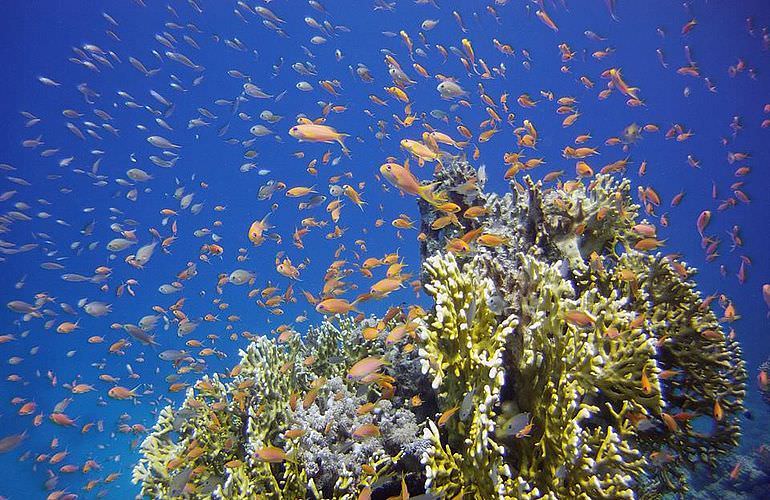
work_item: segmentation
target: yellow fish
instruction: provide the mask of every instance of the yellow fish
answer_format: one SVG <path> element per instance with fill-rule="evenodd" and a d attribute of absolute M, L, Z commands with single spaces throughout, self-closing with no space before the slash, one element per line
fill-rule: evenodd
<path fill-rule="evenodd" d="M 264 232 L 272 227 L 267 222 L 268 218 L 270 214 L 268 214 L 261 220 L 257 220 L 252 223 L 249 229 L 248 233 L 248 237 L 251 242 L 256 246 L 261 245 L 265 240 L 264 236 Z"/>

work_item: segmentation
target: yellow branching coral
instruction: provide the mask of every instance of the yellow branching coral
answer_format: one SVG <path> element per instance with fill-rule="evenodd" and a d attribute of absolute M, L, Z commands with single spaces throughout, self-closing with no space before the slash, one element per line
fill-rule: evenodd
<path fill-rule="evenodd" d="M 518 471 L 518 479 L 534 499 L 548 491 L 560 498 L 616 498 L 633 496 L 630 477 L 641 472 L 644 459 L 628 440 L 635 432 L 624 420 L 629 407 L 642 414 L 660 407 L 660 393 L 655 376 L 654 348 L 649 339 L 640 329 L 630 329 L 633 314 L 623 310 L 624 301 L 615 294 L 603 296 L 593 287 L 576 296 L 572 285 L 560 276 L 559 263 L 548 265 L 528 256 L 521 256 L 524 276 L 521 310 L 522 320 L 517 332 L 511 339 L 516 365 L 511 367 L 509 376 L 515 387 L 515 402 L 519 410 L 531 413 L 535 429 L 529 439 L 518 439 L 509 444 L 512 467 Z M 611 339 L 605 332 L 610 328 L 629 330 L 625 339 Z M 642 383 L 643 372 L 651 385 L 646 393 Z"/>
<path fill-rule="evenodd" d="M 433 441 L 433 450 L 425 455 L 428 479 L 427 488 L 431 493 L 451 497 L 461 494 L 470 494 L 485 498 L 504 491 L 500 474 L 503 470 L 502 447 L 491 439 L 495 424 L 493 407 L 498 403 L 500 389 L 504 381 L 503 354 L 507 337 L 512 328 L 513 318 L 500 322 L 488 304 L 495 294 L 490 280 L 477 277 L 469 264 L 461 272 L 453 254 L 438 254 L 428 259 L 424 268 L 432 280 L 424 286 L 435 301 L 435 310 L 420 327 L 420 336 L 423 343 L 420 353 L 424 370 L 433 376 L 433 387 L 437 392 L 443 414 L 438 423 L 447 429 L 448 446 L 444 446 L 437 427 L 431 421 L 425 435 Z"/>
<path fill-rule="evenodd" d="M 635 311 L 638 326 L 649 332 L 655 343 L 655 359 L 659 368 L 654 375 L 665 403 L 652 417 L 662 424 L 646 428 L 636 439 L 647 454 L 665 448 L 678 464 L 691 465 L 698 463 L 716 465 L 718 458 L 736 445 L 739 437 L 738 415 L 741 411 L 746 377 L 745 366 L 737 343 L 724 335 L 716 317 L 700 298 L 689 278 L 695 274 L 695 270 L 671 259 L 648 255 L 629 248 L 609 269 L 595 268 L 581 278 L 608 293 L 612 290 L 625 296 L 628 309 Z M 673 466 L 654 468 L 666 487 L 683 490 L 686 486 Z M 695 430 L 694 419 L 709 420 L 715 430 L 707 434 Z"/>

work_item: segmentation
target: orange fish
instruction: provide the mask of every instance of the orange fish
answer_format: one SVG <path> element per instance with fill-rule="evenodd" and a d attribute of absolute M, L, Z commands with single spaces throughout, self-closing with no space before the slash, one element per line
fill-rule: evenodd
<path fill-rule="evenodd" d="M 380 173 L 395 187 L 405 193 L 418 196 L 433 205 L 437 205 L 447 201 L 444 194 L 434 192 L 434 184 L 422 185 L 412 173 L 409 169 L 408 164 L 402 166 L 396 163 L 389 162 L 380 166 Z"/>
<path fill-rule="evenodd" d="M 345 299 L 332 298 L 328 298 L 323 300 L 316 305 L 316 311 L 325 315 L 346 314 L 350 312 L 350 311 L 359 312 L 356 308 L 357 300 L 351 303 Z"/>
<path fill-rule="evenodd" d="M 289 134 L 301 142 L 315 142 L 330 143 L 335 142 L 339 143 L 342 148 L 343 153 L 349 155 L 350 152 L 343 142 L 343 138 L 349 136 L 349 134 L 340 133 L 330 126 L 311 123 L 302 123 L 292 127 L 289 131 Z"/>
<path fill-rule="evenodd" d="M 591 315 L 585 312 L 576 310 L 573 310 L 565 312 L 564 319 L 569 323 L 576 326 L 581 327 L 593 326 L 596 321 Z"/>
<path fill-rule="evenodd" d="M 256 458 L 261 461 L 271 463 L 280 463 L 286 460 L 287 458 L 286 452 L 280 448 L 273 446 L 267 446 L 255 450 Z"/>
<path fill-rule="evenodd" d="M 722 421 L 724 417 L 724 411 L 721 406 L 718 399 L 716 399 L 714 405 L 713 413 L 715 420 L 720 421 Z"/>
<path fill-rule="evenodd" d="M 645 394 L 650 394 L 652 391 L 652 386 L 646 373 L 646 370 L 643 369 L 641 373 L 641 383 L 642 389 Z"/>
<path fill-rule="evenodd" d="M 740 461 L 735 464 L 734 468 L 730 471 L 729 478 L 734 481 L 738 479 L 742 466 L 742 461 L 741 463 Z"/>
<path fill-rule="evenodd" d="M 536 11 L 537 17 L 548 27 L 554 31 L 558 32 L 559 28 L 545 11 L 540 9 Z"/>
<path fill-rule="evenodd" d="M 459 411 L 460 406 L 455 406 L 443 412 L 438 419 L 437 424 L 439 427 L 443 427 L 448 421 L 451 417 Z"/>
<path fill-rule="evenodd" d="M 372 437 L 376 437 L 380 435 L 380 431 L 378 427 L 374 424 L 370 423 L 366 423 L 361 425 L 352 431 L 352 436 L 357 439 L 364 439 Z"/>
<path fill-rule="evenodd" d="M 135 392 L 139 386 L 135 387 L 136 388 L 130 390 L 124 387 L 120 386 L 115 386 L 108 391 L 108 396 L 114 399 L 120 400 L 124 400 L 139 397 Z"/>
<path fill-rule="evenodd" d="M 679 428 L 677 423 L 675 419 L 670 415 L 665 412 L 661 413 L 661 417 L 664 423 L 668 429 L 672 432 L 677 432 Z"/>
<path fill-rule="evenodd" d="M 357 362 L 348 370 L 348 379 L 357 379 L 359 380 L 379 370 L 383 366 L 389 364 L 384 359 L 377 357 L 366 357 Z"/>

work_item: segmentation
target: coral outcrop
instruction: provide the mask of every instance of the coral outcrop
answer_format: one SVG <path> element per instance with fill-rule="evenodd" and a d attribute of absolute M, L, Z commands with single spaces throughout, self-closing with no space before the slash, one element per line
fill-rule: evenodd
<path fill-rule="evenodd" d="M 443 192 L 447 203 L 437 207 L 421 201 L 422 285 L 434 302 L 430 311 L 392 309 L 383 320 L 335 318 L 301 336 L 290 336 L 282 343 L 259 337 L 241 355 L 241 362 L 226 377 L 215 375 L 190 388 L 180 409 L 165 407 L 142 447 L 143 458 L 133 472 L 145 495 L 154 497 L 275 498 L 350 498 L 423 492 L 440 498 L 651 498 L 687 488 L 688 472 L 702 465 L 714 469 L 738 442 L 746 376 L 739 345 L 725 333 L 692 281 L 695 271 L 672 255 L 661 255 L 654 225 L 641 219 L 630 195 L 630 181 L 606 175 L 568 181 L 549 188 L 526 177 L 503 196 L 483 192 L 485 174 L 460 159 L 445 163 L 436 173 L 434 190 Z"/>

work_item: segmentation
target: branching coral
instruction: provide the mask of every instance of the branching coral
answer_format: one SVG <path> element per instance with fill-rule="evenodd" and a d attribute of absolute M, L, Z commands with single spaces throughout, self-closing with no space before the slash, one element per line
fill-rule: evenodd
<path fill-rule="evenodd" d="M 632 496 L 631 478 L 642 471 L 644 461 L 629 440 L 636 432 L 627 422 L 629 411 L 645 414 L 660 407 L 660 398 L 655 376 L 654 349 L 646 335 L 639 329 L 629 331 L 626 338 L 612 340 L 605 335 L 608 328 L 625 329 L 634 317 L 622 309 L 625 302 L 616 295 L 601 296 L 595 288 L 586 289 L 577 297 L 571 285 L 559 273 L 559 263 L 548 265 L 524 255 L 522 265 L 528 278 L 524 283 L 527 292 L 522 295 L 522 326 L 513 340 L 515 365 L 508 374 L 514 386 L 514 400 L 520 410 L 530 412 L 536 429 L 530 439 L 514 441 L 511 456 L 527 491 L 537 492 L 533 496 L 548 492 L 567 498 L 615 498 Z M 651 386 L 646 394 L 641 382 L 642 373 L 646 373 Z"/>
<path fill-rule="evenodd" d="M 635 272 L 638 287 L 644 290 L 647 298 L 640 311 L 649 321 L 649 331 L 654 332 L 658 349 L 658 362 L 666 371 L 666 378 L 661 383 L 668 414 L 676 417 L 676 430 L 657 435 L 647 443 L 647 447 L 660 448 L 660 438 L 676 454 L 679 463 L 690 465 L 700 462 L 715 466 L 719 455 L 727 453 L 739 442 L 739 417 L 745 392 L 746 373 L 739 346 L 736 341 L 724 335 L 716 317 L 700 298 L 693 282 L 686 280 L 694 274 L 694 270 L 658 257 L 639 255 L 627 261 Z M 694 419 L 707 420 L 711 431 L 699 432 L 692 423 Z"/>
<path fill-rule="evenodd" d="M 499 322 L 487 303 L 494 294 L 492 282 L 484 278 L 478 279 L 469 264 L 461 272 L 453 255 L 437 254 L 427 260 L 425 267 L 432 280 L 424 286 L 436 303 L 434 312 L 425 321 L 420 330 L 423 346 L 420 351 L 424 370 L 433 376 L 433 387 L 437 392 L 446 422 L 439 421 L 447 430 L 448 448 L 443 447 L 437 426 L 431 424 L 425 434 L 433 441 L 434 449 L 425 456 L 428 478 L 428 491 L 439 495 L 451 497 L 468 494 L 483 498 L 505 491 L 499 476 L 504 466 L 501 446 L 491 439 L 495 424 L 495 407 L 499 400 L 499 393 L 504 380 L 503 353 L 507 337 L 511 330 L 513 318 Z M 449 417 L 450 412 L 458 412 L 457 417 Z"/>
<path fill-rule="evenodd" d="M 187 391 L 185 402 L 180 410 L 175 412 L 169 407 L 164 408 L 158 421 L 142 445 L 143 458 L 134 470 L 134 482 L 142 482 L 143 494 L 155 497 L 175 497 L 183 494 L 207 496 L 214 493 L 230 498 L 235 498 L 247 491 L 277 498 L 284 492 L 296 491 L 298 483 L 304 493 L 304 478 L 301 473 L 294 477 L 277 473 L 274 464 L 254 459 L 254 450 L 270 445 L 289 418 L 289 395 L 297 388 L 297 378 L 290 373 L 282 373 L 282 367 L 292 363 L 291 351 L 282 349 L 268 339 L 258 338 L 241 355 L 242 361 L 231 373 L 232 379 L 224 383 L 218 374 L 210 379 L 205 377 Z M 249 485 L 248 490 L 241 490 L 244 483 Z"/>

